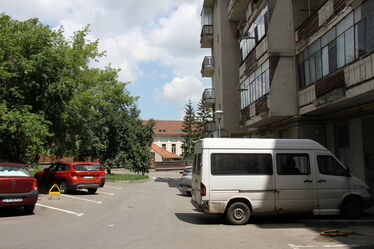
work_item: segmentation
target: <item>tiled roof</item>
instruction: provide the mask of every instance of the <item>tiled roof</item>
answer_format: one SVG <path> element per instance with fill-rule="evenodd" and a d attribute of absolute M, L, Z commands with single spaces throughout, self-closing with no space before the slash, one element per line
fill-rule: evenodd
<path fill-rule="evenodd" d="M 179 156 L 168 151 L 162 148 L 155 144 L 152 144 L 151 147 L 155 152 L 155 153 L 159 154 L 162 158 L 167 159 L 179 159 L 182 157 L 180 156 Z"/>
<path fill-rule="evenodd" d="M 183 127 L 183 121 L 174 121 L 168 120 L 170 121 L 164 120 L 155 120 L 155 124 L 156 123 L 153 129 L 154 134 L 159 135 L 182 135 L 184 134 L 182 131 Z"/>

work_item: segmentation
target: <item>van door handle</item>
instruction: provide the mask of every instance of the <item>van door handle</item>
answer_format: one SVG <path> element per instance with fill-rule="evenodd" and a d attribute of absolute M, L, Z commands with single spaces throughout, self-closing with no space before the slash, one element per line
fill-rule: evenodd
<path fill-rule="evenodd" d="M 318 179 L 318 183 L 323 183 L 327 181 L 323 179 L 320 179 L 319 181 Z"/>
<path fill-rule="evenodd" d="M 314 181 L 310 180 L 306 179 L 308 180 L 304 180 L 304 183 L 312 183 Z"/>

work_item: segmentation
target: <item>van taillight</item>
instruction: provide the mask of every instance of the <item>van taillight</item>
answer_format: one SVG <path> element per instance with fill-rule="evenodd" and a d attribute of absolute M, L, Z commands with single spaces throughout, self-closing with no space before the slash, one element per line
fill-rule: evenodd
<path fill-rule="evenodd" d="M 200 183 L 200 192 L 201 196 L 206 196 L 206 188 L 204 184 L 202 183 Z"/>
<path fill-rule="evenodd" d="M 37 190 L 38 188 L 37 184 L 37 180 L 35 179 L 33 179 L 33 183 L 32 190 Z"/>

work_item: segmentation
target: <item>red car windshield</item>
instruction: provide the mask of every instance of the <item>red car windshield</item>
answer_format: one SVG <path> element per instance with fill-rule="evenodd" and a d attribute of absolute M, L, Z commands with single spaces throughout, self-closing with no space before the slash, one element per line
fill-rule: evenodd
<path fill-rule="evenodd" d="M 29 177 L 30 175 L 30 174 L 26 168 L 22 166 L 3 165 L 2 165 L 0 165 L 0 178 L 1 176 L 5 177 L 14 176 Z"/>
<path fill-rule="evenodd" d="M 82 164 L 77 164 L 79 165 L 74 165 L 74 169 L 77 171 L 97 171 L 99 170 L 98 165 Z"/>

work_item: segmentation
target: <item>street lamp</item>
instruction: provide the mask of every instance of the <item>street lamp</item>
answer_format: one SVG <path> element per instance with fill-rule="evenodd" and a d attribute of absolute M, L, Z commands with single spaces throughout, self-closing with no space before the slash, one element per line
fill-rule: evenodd
<path fill-rule="evenodd" d="M 216 110 L 214 113 L 217 118 L 218 122 L 218 138 L 220 138 L 220 122 L 224 113 L 222 110 Z"/>

